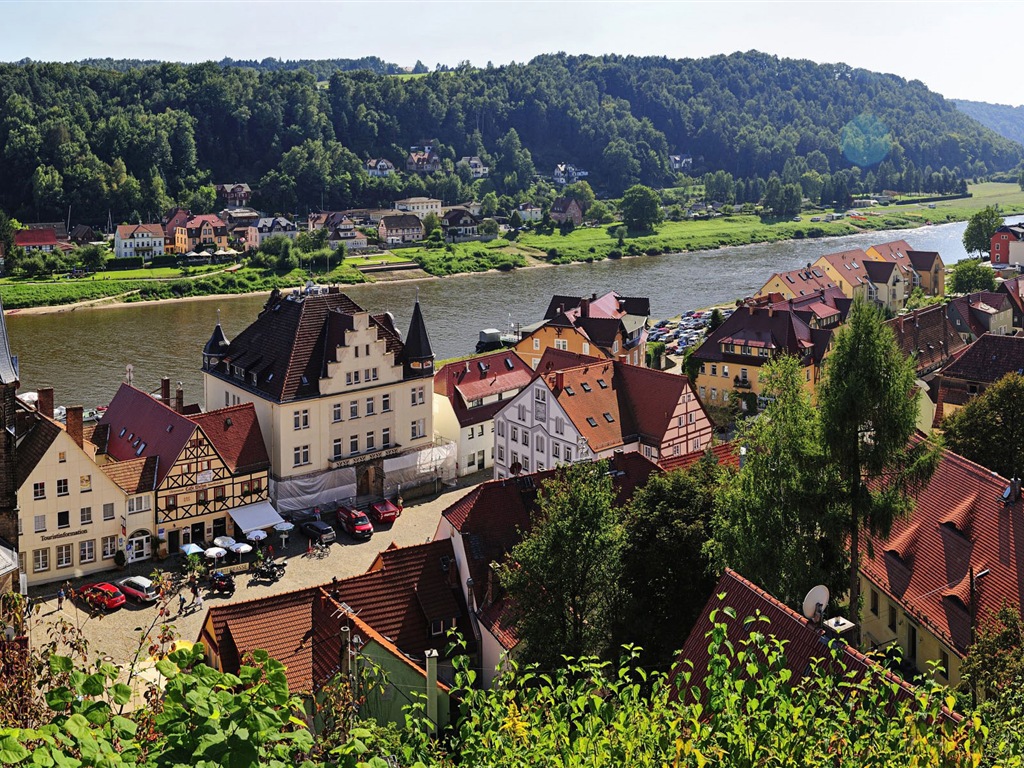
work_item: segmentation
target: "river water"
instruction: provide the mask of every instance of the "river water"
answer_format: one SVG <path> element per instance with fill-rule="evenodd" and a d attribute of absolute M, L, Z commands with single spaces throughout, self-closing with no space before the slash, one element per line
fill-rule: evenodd
<path fill-rule="evenodd" d="M 481 328 L 507 328 L 509 321 L 527 323 L 541 318 L 553 293 L 580 295 L 617 290 L 621 295 L 650 296 L 653 317 L 664 317 L 754 294 L 774 272 L 799 268 L 823 254 L 904 238 L 915 250 L 939 251 L 947 266 L 967 256 L 961 240 L 966 225 L 962 222 L 907 230 L 885 231 L 844 237 L 762 244 L 708 251 L 554 267 L 458 276 L 446 279 L 381 283 L 343 289 L 365 309 L 394 312 L 399 329 L 406 331 L 417 292 L 437 359 L 472 353 Z M 265 296 L 240 296 L 226 299 L 126 305 L 122 307 L 37 315 L 8 315 L 7 324 L 13 353 L 19 357 L 22 391 L 54 386 L 57 404 L 95 406 L 108 403 L 124 378 L 127 364 L 134 366 L 134 385 L 151 391 L 158 388 L 161 375 L 183 383 L 187 403 L 201 400 L 201 350 L 215 325 L 219 308 L 223 327 L 229 338 L 252 322 L 266 300 Z"/>

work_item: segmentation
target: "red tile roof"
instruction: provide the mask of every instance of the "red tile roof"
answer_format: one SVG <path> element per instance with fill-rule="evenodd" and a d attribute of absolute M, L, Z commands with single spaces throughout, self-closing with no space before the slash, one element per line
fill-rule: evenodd
<path fill-rule="evenodd" d="M 738 365 L 752 364 L 752 356 L 722 351 L 722 344 L 745 346 L 755 349 L 766 349 L 770 351 L 769 358 L 784 353 L 796 356 L 806 365 L 823 355 L 823 349 L 819 352 L 814 333 L 808 324 L 795 311 L 749 305 L 739 308 L 708 336 L 693 355 L 698 361 L 734 363 Z M 753 352 L 761 365 L 767 358 L 760 358 Z M 823 329 L 824 334 L 830 338 L 831 330 Z"/>
<path fill-rule="evenodd" d="M 16 466 L 15 470 L 17 487 L 25 483 L 29 476 L 41 460 L 62 431 L 61 427 L 53 421 L 33 412 L 22 411 L 16 415 L 16 430 L 19 440 L 15 456 Z"/>
<path fill-rule="evenodd" d="M 703 450 L 680 455 L 664 457 L 659 462 L 659 466 L 666 471 L 685 470 L 698 462 L 710 453 L 717 464 L 738 470 L 740 466 L 739 447 L 736 442 L 718 443 Z"/>
<path fill-rule="evenodd" d="M 844 280 L 853 287 L 869 282 L 864 264 L 872 259 L 862 249 L 853 249 L 824 255 L 819 259 L 824 259 L 837 273 Z"/>
<path fill-rule="evenodd" d="M 548 346 L 543 352 L 535 372 L 535 376 L 542 374 L 586 364 L 601 364 L 605 359 L 564 350 L 558 350 Z"/>
<path fill-rule="evenodd" d="M 989 333 L 985 333 L 959 355 L 956 360 L 946 367 L 942 373 L 943 378 L 954 379 L 989 384 L 993 383 L 1008 373 L 1024 371 L 1024 336 L 1003 336 Z"/>
<path fill-rule="evenodd" d="M 59 244 L 54 229 L 45 228 L 43 229 L 32 229 L 22 230 L 15 233 L 15 246 L 31 248 L 50 246 L 56 247 Z"/>
<path fill-rule="evenodd" d="M 728 640 L 738 649 L 742 641 L 754 633 L 769 634 L 784 642 L 785 667 L 793 673 L 789 683 L 796 685 L 813 670 L 823 674 L 852 674 L 859 679 L 870 672 L 879 674 L 894 684 L 892 691 L 897 700 L 909 702 L 915 698 L 914 687 L 882 669 L 861 653 L 841 640 L 830 639 L 823 630 L 731 569 L 726 569 L 688 637 L 672 675 L 673 686 L 678 686 L 678 696 L 691 700 L 694 694 L 700 699 L 704 698 L 703 682 L 707 675 L 710 660 L 708 635 L 713 629 L 713 623 L 727 624 Z M 839 651 L 843 669 L 832 666 L 830 647 L 833 643 Z M 759 615 L 768 620 L 748 624 L 745 619 Z M 722 611 L 726 606 L 735 610 L 735 618 L 731 618 Z M 688 671 L 692 674 L 687 684 L 681 675 Z M 718 611 L 713 622 L 711 616 L 712 611 Z M 823 664 L 813 665 L 813 660 L 821 660 Z"/>
<path fill-rule="evenodd" d="M 898 345 L 906 356 L 915 358 L 916 367 L 919 375 L 929 373 L 946 364 L 961 350 L 967 346 L 949 319 L 944 305 L 937 304 L 918 309 L 885 322 L 894 333 Z"/>
<path fill-rule="evenodd" d="M 146 393 L 127 384 L 122 384 L 99 423 L 108 427 L 109 433 L 106 449 L 107 455 L 119 462 L 129 461 L 142 456 L 158 458 L 155 481 L 159 487 L 196 430 L 196 424 Z"/>
<path fill-rule="evenodd" d="M 142 233 L 154 237 L 164 237 L 164 230 L 162 226 L 158 224 L 130 224 L 126 225 L 118 225 L 116 232 L 117 236 L 124 240 L 132 237 L 137 233 Z"/>
<path fill-rule="evenodd" d="M 909 261 L 908 254 L 912 250 L 910 245 L 903 239 L 885 243 L 872 245 L 870 249 L 875 251 L 887 262 L 898 264 L 904 264 Z"/>
<path fill-rule="evenodd" d="M 801 296 L 821 290 L 835 287 L 833 280 L 821 269 L 808 264 L 807 268 L 791 270 L 787 272 L 773 274 L 768 283 L 777 278 L 791 291 L 797 296 Z"/>
<path fill-rule="evenodd" d="M 493 418 L 495 413 L 506 405 L 502 400 L 488 403 L 472 408 L 467 407 L 470 401 L 518 391 L 527 385 L 533 378 L 533 371 L 513 350 L 506 350 L 444 365 L 434 376 L 434 392 L 447 398 L 450 402 L 460 426 L 465 427 L 484 422 Z"/>
<path fill-rule="evenodd" d="M 965 590 L 969 587 L 969 567 L 978 573 L 988 568 L 989 573 L 977 583 L 977 620 L 981 623 L 1005 603 L 1020 610 L 1024 593 L 1024 550 L 1018 552 L 1022 502 L 1004 507 L 1000 497 L 1009 482 L 989 470 L 945 449 L 932 480 L 917 496 L 914 510 L 909 518 L 896 522 L 888 539 L 869 535 L 860 572 L 958 655 L 964 656 L 970 641 L 970 607 Z"/>
<path fill-rule="evenodd" d="M 129 459 L 125 461 L 110 462 L 100 465 L 99 469 L 127 494 L 139 494 L 153 491 L 156 487 L 156 475 L 158 459 L 154 456 Z"/>
<path fill-rule="evenodd" d="M 254 406 L 252 402 L 188 416 L 189 419 L 201 427 L 228 468 L 234 473 L 252 472 L 269 468 L 270 463 Z"/>

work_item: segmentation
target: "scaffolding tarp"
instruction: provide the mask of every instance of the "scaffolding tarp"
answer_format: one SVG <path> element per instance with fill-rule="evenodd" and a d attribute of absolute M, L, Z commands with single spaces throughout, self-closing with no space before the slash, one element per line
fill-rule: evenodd
<path fill-rule="evenodd" d="M 350 467 L 282 480 L 270 480 L 269 488 L 271 497 L 276 500 L 277 509 L 282 512 L 288 512 L 320 506 L 354 496 L 356 491 L 356 470 Z"/>
<path fill-rule="evenodd" d="M 384 496 L 390 498 L 396 497 L 401 489 L 417 487 L 433 482 L 437 487 L 454 482 L 457 469 L 456 445 L 452 442 L 446 441 L 441 443 L 436 443 L 419 450 L 384 460 Z"/>

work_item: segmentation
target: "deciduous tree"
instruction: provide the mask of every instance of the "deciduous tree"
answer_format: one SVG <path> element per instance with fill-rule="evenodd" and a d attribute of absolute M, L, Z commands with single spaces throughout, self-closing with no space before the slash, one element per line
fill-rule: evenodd
<path fill-rule="evenodd" d="M 985 290 L 992 291 L 996 289 L 995 274 L 990 267 L 975 259 L 967 258 L 955 263 L 949 281 L 949 290 L 953 293 L 968 293 Z"/>
<path fill-rule="evenodd" d="M 941 421 L 944 438 L 951 450 L 1007 478 L 1018 477 L 1024 472 L 1024 375 L 1011 372 Z"/>
<path fill-rule="evenodd" d="M 631 231 L 639 232 L 651 230 L 664 219 L 660 206 L 660 199 L 655 191 L 648 187 L 639 184 L 631 187 L 625 192 L 620 204 L 624 224 Z"/>
<path fill-rule="evenodd" d="M 988 206 L 971 216 L 963 236 L 963 246 L 970 253 L 989 253 L 991 246 L 991 238 L 999 227 L 1003 226 L 1004 222 L 1003 218 L 993 206 Z"/>

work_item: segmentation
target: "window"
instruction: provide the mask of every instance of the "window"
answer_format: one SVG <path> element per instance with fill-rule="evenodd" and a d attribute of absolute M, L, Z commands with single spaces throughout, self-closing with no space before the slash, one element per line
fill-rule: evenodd
<path fill-rule="evenodd" d="M 105 503 L 103 506 L 103 520 L 106 521 L 113 520 L 115 516 L 115 508 L 113 503 Z"/>
<path fill-rule="evenodd" d="M 375 405 L 373 396 L 366 399 L 365 414 L 368 416 L 373 415 L 375 411 Z"/>
<path fill-rule="evenodd" d="M 543 453 L 545 448 L 545 444 L 543 436 L 538 435 L 535 441 L 535 446 L 538 453 Z"/>
<path fill-rule="evenodd" d="M 619 344 L 618 340 L 613 341 L 613 346 L 612 348 L 613 354 L 617 354 L 619 350 Z"/>
<path fill-rule="evenodd" d="M 176 495 L 170 495 L 165 498 L 165 509 L 170 510 L 176 508 Z"/>
<path fill-rule="evenodd" d="M 301 446 L 296 446 L 293 451 L 293 466 L 302 466 L 310 463 L 309 454 L 309 445 L 303 445 Z"/>
<path fill-rule="evenodd" d="M 66 461 L 66 452 L 62 451 L 61 450 L 58 454 L 58 462 L 61 463 L 65 463 Z"/>
<path fill-rule="evenodd" d="M 92 517 L 92 512 L 91 507 L 82 507 L 80 510 L 80 525 L 88 525 L 93 522 Z"/>
<path fill-rule="evenodd" d="M 367 432 L 366 435 L 366 451 L 370 451 L 375 450 L 375 432 Z"/>
<path fill-rule="evenodd" d="M 88 475 L 80 475 L 80 492 L 91 492 L 91 475 L 87 474 Z"/>
<path fill-rule="evenodd" d="M 511 451 L 511 462 L 510 466 L 520 464 L 519 455 L 517 451 Z"/>
<path fill-rule="evenodd" d="M 870 592 L 870 610 L 873 615 L 878 616 L 879 614 L 879 595 L 876 590 L 872 589 Z"/>
<path fill-rule="evenodd" d="M 511 428 L 511 440 L 517 443 L 519 434 L 517 426 L 513 425 Z"/>
<path fill-rule="evenodd" d="M 358 401 L 350 401 L 350 414 L 349 418 L 358 418 L 359 414 L 358 407 Z"/>
<path fill-rule="evenodd" d="M 34 532 L 46 532 L 46 514 L 40 515 L 34 515 Z"/>
<path fill-rule="evenodd" d="M 552 442 L 551 449 L 551 453 L 552 457 L 556 459 L 560 458 L 560 444 L 556 443 L 557 442 Z"/>
<path fill-rule="evenodd" d="M 57 514 L 57 519 L 58 529 L 63 529 L 70 528 L 70 512 L 67 510 L 63 511 L 59 511 Z"/>
<path fill-rule="evenodd" d="M 131 514 L 147 511 L 150 509 L 150 500 L 147 495 L 133 497 L 128 499 L 128 513 Z"/>
<path fill-rule="evenodd" d="M 332 459 L 337 460 L 342 457 L 342 438 L 337 438 L 333 440 L 332 455 Z"/>
<path fill-rule="evenodd" d="M 504 463 L 504 446 L 497 446 L 497 461 Z"/>
<path fill-rule="evenodd" d="M 540 350 L 540 340 L 538 337 L 534 337 L 533 342 L 533 349 L 536 350 Z"/>
<path fill-rule="evenodd" d="M 701 442 L 700 438 L 695 438 L 692 444 L 693 446 L 691 450 L 695 452 L 701 450 Z"/>
<path fill-rule="evenodd" d="M 554 346 L 556 350 L 567 351 L 568 347 L 567 340 L 565 339 L 554 339 Z"/>
<path fill-rule="evenodd" d="M 484 424 L 479 424 L 478 427 L 477 436 L 481 438 L 484 434 Z M 492 426 L 492 430 L 493 432 L 493 428 Z"/>
<path fill-rule="evenodd" d="M 717 370 L 717 364 L 712 364 L 711 367 L 711 374 L 712 376 L 716 376 L 718 375 Z"/>
<path fill-rule="evenodd" d="M 56 568 L 65 568 L 73 566 L 72 546 L 70 543 L 56 546 Z"/>
<path fill-rule="evenodd" d="M 555 433 L 560 435 L 564 434 L 565 424 L 565 420 L 561 417 L 557 417 L 555 420 Z"/>
<path fill-rule="evenodd" d="M 565 446 L 565 459 L 568 463 L 572 461 L 572 446 Z"/>
<path fill-rule="evenodd" d="M 411 405 L 416 406 L 424 403 L 424 386 L 419 386 L 417 387 L 413 387 L 411 391 Z"/>
<path fill-rule="evenodd" d="M 888 627 L 891 631 L 895 632 L 897 627 L 897 614 L 896 607 L 890 604 L 888 608 Z"/>
<path fill-rule="evenodd" d="M 589 343 L 583 341 L 582 346 L 582 354 L 585 355 L 589 355 L 590 353 L 590 347 Z"/>
<path fill-rule="evenodd" d="M 49 570 L 49 548 L 33 550 L 33 572 L 39 572 Z"/>
<path fill-rule="evenodd" d="M 517 404 L 517 416 L 519 421 L 524 422 L 526 421 L 526 409 L 525 404 Z"/>
<path fill-rule="evenodd" d="M 587 423 L 592 427 L 597 427 L 597 421 L 592 417 L 587 417 Z"/>
<path fill-rule="evenodd" d="M 351 386 L 353 382 L 352 379 L 352 373 L 350 372 L 346 372 L 346 386 Z"/>
<path fill-rule="evenodd" d="M 370 370 L 368 378 L 374 381 L 378 381 L 378 368 L 375 367 Z"/>
<path fill-rule="evenodd" d="M 381 395 L 381 400 L 382 412 L 391 412 L 391 395 L 388 393 Z"/>
<path fill-rule="evenodd" d="M 198 504 L 208 504 L 208 489 L 202 489 L 197 491 L 197 495 L 196 500 Z"/>
<path fill-rule="evenodd" d="M 45 488 L 45 482 L 38 482 L 33 484 L 33 499 L 36 500 L 44 499 L 46 497 Z"/>
<path fill-rule="evenodd" d="M 386 448 L 390 446 L 391 439 L 390 428 L 383 428 L 381 433 L 382 439 L 382 447 Z"/>
<path fill-rule="evenodd" d="M 411 422 L 411 435 L 412 439 L 420 438 L 425 436 L 425 419 L 422 418 Z"/>
<path fill-rule="evenodd" d="M 342 407 L 341 403 L 334 403 L 332 407 L 332 421 L 336 423 L 342 421 Z"/>
<path fill-rule="evenodd" d="M 703 385 L 699 389 L 699 395 L 702 400 L 706 395 L 706 389 Z"/>
<path fill-rule="evenodd" d="M 305 429 L 309 428 L 309 412 L 307 408 L 299 411 L 295 411 L 293 414 L 293 428 L 296 430 Z"/>
<path fill-rule="evenodd" d="M 522 444 L 528 447 L 530 443 L 529 438 L 529 432 L 524 428 L 522 432 Z"/>
<path fill-rule="evenodd" d="M 111 559 L 114 557 L 116 550 L 116 543 L 117 537 L 114 535 L 103 537 L 101 541 L 102 551 L 102 559 Z"/>
<path fill-rule="evenodd" d="M 710 393 L 711 391 L 710 397 L 712 401 L 718 400 L 717 399 L 717 389 L 712 387 Z"/>
<path fill-rule="evenodd" d="M 728 377 L 728 366 L 723 364 L 722 369 L 722 376 L 724 377 Z"/>
<path fill-rule="evenodd" d="M 57 479 L 57 496 L 65 496 L 69 494 L 69 485 L 67 479 Z"/>
<path fill-rule="evenodd" d="M 948 680 L 949 676 L 949 654 L 944 649 L 940 651 L 940 661 L 938 671 L 942 676 Z"/>
<path fill-rule="evenodd" d="M 529 472 L 530 470 L 530 461 L 528 456 L 524 455 L 522 458 L 522 466 L 524 471 Z"/>
<path fill-rule="evenodd" d="M 358 369 L 352 373 L 352 379 L 354 384 L 359 384 L 361 379 L 360 371 Z"/>
<path fill-rule="evenodd" d="M 364 372 L 364 381 L 368 382 L 371 381 L 371 373 L 370 369 L 365 369 Z"/>
<path fill-rule="evenodd" d="M 359 439 L 357 435 L 352 435 L 350 439 L 349 451 L 350 455 L 359 453 Z"/>
<path fill-rule="evenodd" d="M 504 421 L 497 421 L 496 424 L 496 429 L 498 436 L 503 437 L 505 434 L 505 425 Z"/>
<path fill-rule="evenodd" d="M 80 552 L 79 559 L 80 564 L 90 563 L 95 561 L 95 540 L 87 540 L 85 541 L 81 541 L 79 545 Z"/>
<path fill-rule="evenodd" d="M 592 391 L 592 388 L 588 382 L 582 382 L 581 386 L 584 392 L 588 392 L 588 393 Z"/>

